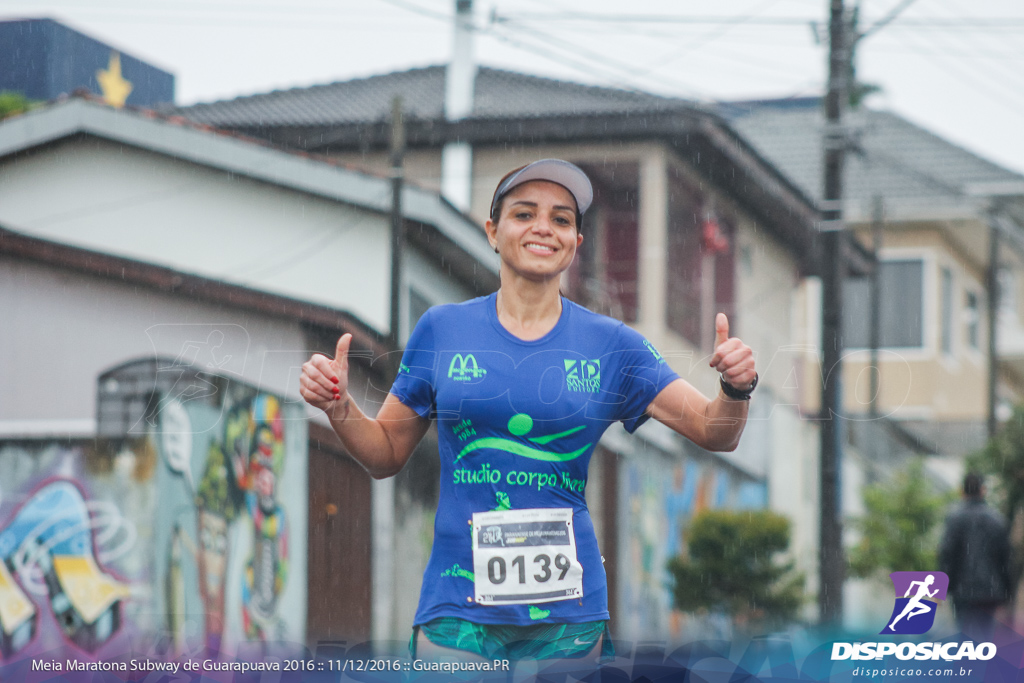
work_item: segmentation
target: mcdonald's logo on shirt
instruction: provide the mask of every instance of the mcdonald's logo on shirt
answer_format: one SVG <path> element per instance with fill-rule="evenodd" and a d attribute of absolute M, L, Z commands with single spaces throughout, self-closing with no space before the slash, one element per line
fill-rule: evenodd
<path fill-rule="evenodd" d="M 488 373 L 486 369 L 480 368 L 473 354 L 465 354 L 457 353 L 452 359 L 449 367 L 447 377 L 455 381 L 468 381 L 481 378 Z"/>

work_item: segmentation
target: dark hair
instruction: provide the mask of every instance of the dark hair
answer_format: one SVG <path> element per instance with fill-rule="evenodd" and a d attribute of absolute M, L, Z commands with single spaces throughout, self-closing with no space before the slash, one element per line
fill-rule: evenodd
<path fill-rule="evenodd" d="M 490 220 L 496 225 L 498 224 L 504 201 L 507 194 L 517 188 L 513 188 L 496 198 L 493 202 L 493 210 L 490 216 Z M 505 174 L 499 181 L 496 187 L 499 188 L 509 177 L 525 168 L 525 165 L 514 169 Z M 583 215 L 578 209 L 578 204 L 575 214 L 577 232 L 581 232 L 583 225 Z M 576 202 L 575 197 L 573 197 L 574 203 Z"/>
<path fill-rule="evenodd" d="M 983 478 L 979 473 L 971 471 L 964 476 L 963 483 L 963 492 L 965 496 L 975 498 L 980 497 L 984 483 Z"/>

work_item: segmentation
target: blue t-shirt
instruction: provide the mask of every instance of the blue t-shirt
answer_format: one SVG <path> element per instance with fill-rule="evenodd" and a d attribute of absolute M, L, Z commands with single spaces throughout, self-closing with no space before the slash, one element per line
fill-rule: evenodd
<path fill-rule="evenodd" d="M 498 321 L 495 294 L 465 302 L 433 307 L 422 316 L 409 340 L 391 393 L 424 418 L 437 420 L 441 470 L 440 493 L 432 553 L 425 572 L 415 624 L 419 625 L 441 616 L 452 616 L 483 624 L 576 623 L 608 619 L 606 578 L 584 494 L 590 457 L 603 432 L 615 421 L 622 421 L 630 433 L 646 420 L 645 410 L 661 390 L 678 377 L 649 342 L 622 322 L 594 313 L 562 298 L 562 313 L 555 327 L 542 338 L 526 342 L 509 333 Z M 473 514 L 497 509 L 571 508 L 578 564 L 582 565 L 582 597 L 534 604 L 478 604 L 474 599 Z M 498 568 L 513 583 L 517 574 L 554 571 L 553 586 L 561 573 L 547 561 L 526 567 L 518 565 Z"/>

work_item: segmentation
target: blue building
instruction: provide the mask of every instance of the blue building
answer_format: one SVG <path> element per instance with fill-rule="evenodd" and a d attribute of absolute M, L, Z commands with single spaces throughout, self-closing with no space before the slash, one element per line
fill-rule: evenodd
<path fill-rule="evenodd" d="M 44 18 L 0 21 L 0 91 L 16 91 L 31 99 L 50 100 L 82 88 L 100 96 L 113 106 L 129 105 L 150 107 L 159 103 L 174 102 L 174 75 L 53 20 Z"/>

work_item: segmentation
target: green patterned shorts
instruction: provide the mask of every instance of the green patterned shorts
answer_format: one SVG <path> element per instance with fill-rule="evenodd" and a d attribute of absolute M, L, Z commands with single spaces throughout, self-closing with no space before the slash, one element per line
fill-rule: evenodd
<path fill-rule="evenodd" d="M 601 658 L 614 657 L 614 650 L 606 620 L 572 624 L 553 624 L 543 623 L 524 626 L 506 625 L 478 624 L 454 617 L 441 617 L 414 628 L 410 648 L 413 658 L 416 658 L 415 647 L 417 632 L 422 631 L 429 641 L 437 646 L 464 651 L 479 655 L 487 659 L 507 659 L 511 660 L 534 659 L 580 658 L 591 652 L 598 641 L 602 641 Z"/>

